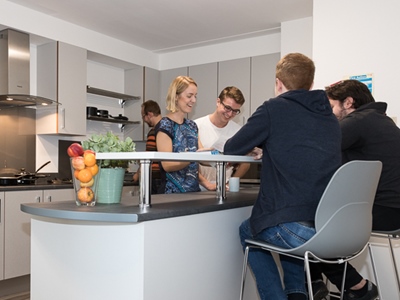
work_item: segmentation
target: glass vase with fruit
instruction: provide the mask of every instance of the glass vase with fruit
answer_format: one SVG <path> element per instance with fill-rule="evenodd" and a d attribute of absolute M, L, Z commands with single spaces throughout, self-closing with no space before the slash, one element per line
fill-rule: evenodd
<path fill-rule="evenodd" d="M 92 150 L 84 150 L 82 146 L 78 143 L 73 143 L 68 147 L 67 152 L 70 158 L 72 175 L 75 192 L 75 201 L 78 206 L 94 206 L 96 202 L 97 197 L 96 196 L 99 174 L 100 176 L 100 165 L 97 161 L 95 152 Z"/>

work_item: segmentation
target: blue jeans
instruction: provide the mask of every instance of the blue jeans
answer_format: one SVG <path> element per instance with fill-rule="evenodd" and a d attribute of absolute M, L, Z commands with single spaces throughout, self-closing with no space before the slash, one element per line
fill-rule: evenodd
<path fill-rule="evenodd" d="M 297 293 L 302 293 L 308 296 L 305 285 L 304 261 L 282 255 L 280 259 L 283 271 L 283 278 L 284 288 L 283 288 L 278 269 L 270 252 L 258 249 L 250 248 L 248 262 L 252 270 L 256 280 L 257 287 L 261 300 L 288 300 L 288 294 Z M 245 239 L 254 239 L 267 242 L 285 248 L 294 248 L 300 246 L 315 234 L 315 228 L 304 225 L 297 222 L 287 223 L 283 223 L 276 226 L 267 228 L 255 236 L 251 233 L 249 220 L 245 220 L 240 227 L 240 237 L 243 248 L 245 248 Z"/>

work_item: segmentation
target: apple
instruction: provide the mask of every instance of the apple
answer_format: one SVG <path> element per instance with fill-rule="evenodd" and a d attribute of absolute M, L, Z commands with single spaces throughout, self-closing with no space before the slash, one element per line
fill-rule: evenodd
<path fill-rule="evenodd" d="M 90 202 L 92 201 L 94 197 L 94 193 L 92 189 L 88 187 L 83 187 L 78 191 L 77 195 L 78 199 L 82 202 L 86 202 L 84 203 Z"/>
<path fill-rule="evenodd" d="M 76 170 L 83 170 L 85 168 L 85 164 L 84 159 L 82 156 L 75 156 L 77 157 L 73 157 L 71 161 L 72 167 Z"/>
<path fill-rule="evenodd" d="M 67 148 L 67 152 L 70 157 L 74 157 L 81 156 L 84 154 L 84 150 L 82 146 L 78 143 L 73 143 Z"/>

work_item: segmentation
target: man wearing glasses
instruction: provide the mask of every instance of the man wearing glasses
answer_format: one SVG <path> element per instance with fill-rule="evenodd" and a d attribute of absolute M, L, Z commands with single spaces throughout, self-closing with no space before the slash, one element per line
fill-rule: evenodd
<path fill-rule="evenodd" d="M 231 86 L 222 90 L 216 102 L 216 109 L 212 114 L 196 119 L 195 121 L 198 127 L 199 133 L 199 138 L 204 148 L 213 148 L 222 152 L 226 140 L 233 136 L 242 126 L 231 120 L 237 115 L 240 114 L 240 109 L 244 103 L 245 99 L 241 91 L 237 87 Z M 216 170 L 212 167 L 200 165 L 199 179 L 201 190 L 216 190 Z M 226 177 L 227 181 L 231 176 L 241 177 L 248 171 L 250 164 L 246 163 L 240 163 L 242 164 L 228 165 L 226 169 Z"/>

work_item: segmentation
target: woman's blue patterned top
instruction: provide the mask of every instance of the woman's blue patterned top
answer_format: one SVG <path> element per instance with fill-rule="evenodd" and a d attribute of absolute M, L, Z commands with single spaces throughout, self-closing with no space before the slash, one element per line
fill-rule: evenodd
<path fill-rule="evenodd" d="M 191 120 L 185 119 L 181 125 L 177 123 L 167 117 L 163 117 L 155 127 L 156 135 L 160 131 L 168 135 L 172 141 L 172 152 L 196 152 L 198 149 L 198 129 L 196 123 Z M 162 186 L 164 186 L 165 190 L 159 192 L 168 193 L 175 193 L 196 192 L 200 191 L 198 175 L 198 162 L 191 162 L 188 166 L 178 171 L 166 172 L 165 171 L 160 164 L 163 182 Z"/>

